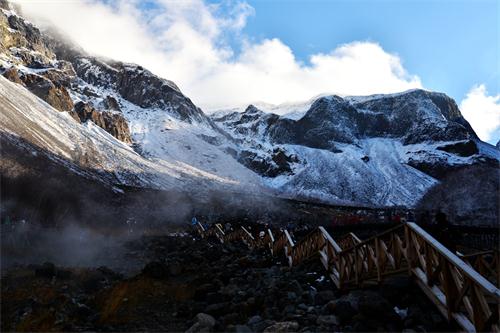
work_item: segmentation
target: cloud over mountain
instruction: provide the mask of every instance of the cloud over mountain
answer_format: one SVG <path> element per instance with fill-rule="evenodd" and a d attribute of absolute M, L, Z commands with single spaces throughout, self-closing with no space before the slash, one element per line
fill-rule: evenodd
<path fill-rule="evenodd" d="M 333 93 L 345 95 L 356 95 L 394 92 L 422 86 L 420 77 L 407 73 L 398 55 L 387 52 L 379 44 L 369 41 L 356 41 L 336 47 L 329 52 L 312 54 L 306 63 L 296 58 L 292 49 L 278 38 L 251 39 L 243 33 L 248 17 L 257 13 L 245 2 L 228 2 L 216 5 L 199 0 L 185 1 L 151 0 L 147 1 L 125 0 L 98 1 L 40 2 L 17 0 L 24 12 L 36 22 L 49 22 L 63 31 L 90 53 L 124 61 L 138 63 L 164 77 L 175 81 L 194 102 L 205 108 L 214 108 L 257 101 L 276 103 L 308 99 L 320 93 Z"/>
<path fill-rule="evenodd" d="M 489 95 L 485 85 L 481 84 L 473 87 L 469 92 L 464 100 L 461 101 L 460 107 L 465 118 L 469 121 L 479 137 L 485 141 L 493 139 L 499 140 L 491 136 L 495 133 L 494 132 L 500 129 L 500 94 L 495 96 Z"/>

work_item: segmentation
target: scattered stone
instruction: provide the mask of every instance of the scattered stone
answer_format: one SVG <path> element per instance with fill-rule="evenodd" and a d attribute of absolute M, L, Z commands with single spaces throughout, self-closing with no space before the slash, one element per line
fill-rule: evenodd
<path fill-rule="evenodd" d="M 216 320 L 211 316 L 207 314 L 203 313 L 198 313 L 195 318 L 195 323 L 185 332 L 187 333 L 204 332 L 210 332 L 215 325 L 216 324 Z"/>
<path fill-rule="evenodd" d="M 103 106 L 107 109 L 113 111 L 121 111 L 121 109 L 117 100 L 113 97 L 108 95 L 103 101 Z"/>

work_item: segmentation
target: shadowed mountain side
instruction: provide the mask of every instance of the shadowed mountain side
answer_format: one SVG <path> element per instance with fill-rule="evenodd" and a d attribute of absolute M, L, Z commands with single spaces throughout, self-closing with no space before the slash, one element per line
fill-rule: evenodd
<path fill-rule="evenodd" d="M 478 165 L 471 165 L 450 173 L 445 176 L 440 183 L 431 188 L 418 203 L 417 209 L 426 210 L 441 210 L 448 215 L 449 219 L 457 224 L 466 224 L 470 225 L 498 227 L 500 204 L 500 171 L 498 166 Z"/>

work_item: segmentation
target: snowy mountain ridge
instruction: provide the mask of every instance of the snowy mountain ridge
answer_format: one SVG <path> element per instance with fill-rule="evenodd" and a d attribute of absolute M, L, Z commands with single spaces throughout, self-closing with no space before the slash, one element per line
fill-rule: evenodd
<path fill-rule="evenodd" d="M 452 99 L 443 94 L 420 90 L 413 90 L 391 95 L 351 96 L 322 95 L 302 103 L 287 103 L 277 106 L 259 103 L 242 108 L 223 110 L 207 115 L 183 94 L 173 82 L 156 76 L 141 66 L 91 56 L 55 33 L 42 32 L 4 4 L 0 14 L 0 71 L 6 79 L 0 79 L 2 106 L 0 130 L 8 138 L 18 137 L 70 161 L 75 168 L 97 170 L 96 175 L 112 186 L 122 185 L 169 190 L 173 188 L 191 193 L 214 188 L 253 193 L 273 193 L 283 197 L 313 200 L 337 204 L 357 204 L 377 206 L 414 205 L 446 172 L 472 164 L 498 164 L 499 151 L 480 141 Z"/>
<path fill-rule="evenodd" d="M 211 115 L 212 119 L 228 131 L 240 144 L 241 150 L 238 157 L 240 161 L 263 176 L 267 185 L 288 196 L 313 197 L 322 201 L 347 203 L 363 202 L 375 205 L 412 205 L 448 171 L 469 165 L 485 163 L 498 164 L 499 156 L 498 151 L 479 140 L 470 126 L 461 115 L 455 102 L 444 94 L 418 90 L 411 90 L 396 94 L 359 97 L 322 96 L 312 102 L 309 108 L 296 120 L 274 114 L 267 113 L 250 104 L 244 112 L 216 113 Z"/>

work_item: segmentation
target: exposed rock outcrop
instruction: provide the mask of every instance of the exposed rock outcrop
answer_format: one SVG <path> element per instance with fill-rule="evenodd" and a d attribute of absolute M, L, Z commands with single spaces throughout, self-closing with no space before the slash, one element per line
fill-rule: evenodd
<path fill-rule="evenodd" d="M 39 75 L 33 74 L 26 74 L 21 76 L 21 79 L 27 88 L 33 93 L 45 101 L 56 109 L 60 111 L 69 111 L 73 109 L 73 102 L 68 92 L 64 86 L 55 84 L 51 81 Z"/>
<path fill-rule="evenodd" d="M 118 101 L 113 97 L 111 96 L 106 96 L 102 102 L 105 109 L 106 108 L 108 110 L 117 111 L 121 111 Z"/>
<path fill-rule="evenodd" d="M 122 115 L 104 111 L 100 112 L 90 105 L 83 102 L 78 102 L 71 113 L 72 117 L 79 120 L 81 122 L 85 122 L 89 120 L 93 122 L 98 126 L 102 128 L 121 141 L 128 143 L 132 142 L 127 122 Z"/>
<path fill-rule="evenodd" d="M 9 10 L 10 8 L 10 3 L 6 0 L 0 0 L 0 8 L 2 9 Z"/>
<path fill-rule="evenodd" d="M 447 145 L 438 147 L 437 149 L 452 153 L 459 156 L 466 157 L 474 155 L 479 153 L 479 151 L 475 142 L 471 140 L 460 142 L 459 142 L 452 144 Z"/>
<path fill-rule="evenodd" d="M 42 37 L 40 30 L 31 24 L 15 14 L 5 15 L 0 12 L 0 49 L 3 53 L 10 54 L 16 58 L 22 64 L 28 67 L 37 68 L 43 68 L 48 67 L 55 58 L 54 54 L 47 46 Z"/>
<path fill-rule="evenodd" d="M 64 86 L 66 88 L 70 88 L 72 77 L 68 75 L 64 72 L 58 69 L 48 69 L 44 71 L 39 73 L 42 76 L 46 78 L 56 85 L 60 86 Z"/>
<path fill-rule="evenodd" d="M 20 79 L 19 72 L 15 67 L 12 67 L 8 69 L 3 73 L 3 76 L 14 83 L 23 84 L 22 80 Z"/>
<path fill-rule="evenodd" d="M 282 147 L 276 147 L 270 155 L 260 155 L 255 152 L 243 150 L 238 157 L 238 161 L 260 175 L 267 177 L 276 177 L 280 175 L 288 175 L 293 174 L 292 165 L 300 162 L 296 155 L 287 153 Z"/>

